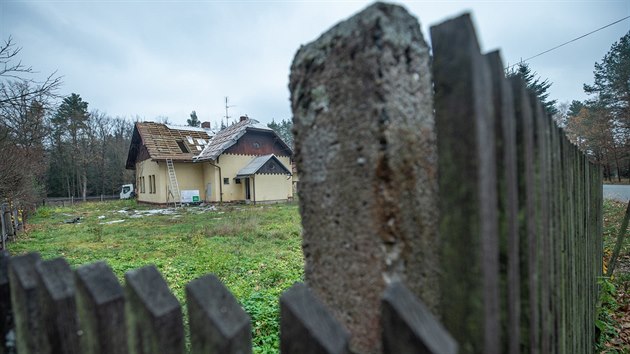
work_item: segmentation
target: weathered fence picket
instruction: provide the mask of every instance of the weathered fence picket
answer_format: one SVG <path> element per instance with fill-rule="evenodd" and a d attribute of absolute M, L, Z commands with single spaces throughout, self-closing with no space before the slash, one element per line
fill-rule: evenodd
<path fill-rule="evenodd" d="M 119 353 L 124 354 L 128 352 L 127 341 L 127 325 L 125 319 L 125 296 L 124 291 L 110 267 L 104 261 L 78 267 L 75 272 L 76 302 L 81 330 L 81 348 L 83 353 L 95 354 Z"/>
<path fill-rule="evenodd" d="M 184 334 L 181 307 L 178 301 L 170 291 L 166 282 L 154 265 L 150 265 L 125 273 L 126 287 L 127 322 L 131 333 L 129 346 L 131 354 L 146 354 L 162 352 L 176 354 L 184 353 Z"/>
<path fill-rule="evenodd" d="M 35 263 L 35 268 L 39 279 L 39 296 L 41 312 L 42 327 L 45 336 L 43 344 L 45 349 L 41 353 L 61 353 L 76 354 L 80 353 L 79 346 L 78 328 L 75 299 L 74 276 L 69 264 L 62 258 Z"/>
<path fill-rule="evenodd" d="M 281 319 L 280 324 L 281 346 L 281 353 L 326 354 L 349 354 L 349 333 L 332 316 L 325 307 L 304 284 L 298 283 L 285 292 L 280 299 Z"/>
<path fill-rule="evenodd" d="M 399 6 L 377 3 L 322 35 L 320 39 L 300 49 L 293 63 L 290 84 L 295 126 L 296 161 L 300 172 L 300 204 L 304 230 L 305 284 L 296 284 L 279 298 L 281 353 L 520 353 L 594 353 L 596 308 L 598 293 L 597 278 L 602 273 L 602 173 L 564 135 L 520 78 L 505 79 L 499 52 L 482 55 L 469 14 L 432 27 L 433 60 L 430 69 L 428 51 L 416 20 Z M 12 258 L 3 251 L 0 257 L 0 334 L 7 339 L 15 328 L 19 353 L 183 353 L 185 341 L 181 307 L 154 265 L 126 272 L 124 288 L 104 261 L 82 266 L 73 271 L 62 258 L 43 262 L 36 253 Z M 208 275 L 186 284 L 191 352 L 251 353 L 251 319 L 216 276 Z M 4 229 L 18 229 L 4 205 L 0 217 Z M 8 343 L 2 340 L 0 354 L 6 352 Z"/>
<path fill-rule="evenodd" d="M 481 54 L 472 23 L 467 15 L 444 22 L 431 28 L 434 58 L 433 65 L 433 75 L 435 94 L 435 115 L 439 156 L 438 161 L 440 196 L 439 200 L 440 224 L 439 234 L 442 240 L 440 288 L 442 292 L 439 312 L 445 325 L 459 342 L 462 352 L 495 354 L 500 352 L 499 307 L 499 279 L 497 211 L 496 168 L 494 109 L 492 98 L 492 84 L 488 62 Z"/>
<path fill-rule="evenodd" d="M 207 275 L 190 282 L 186 287 L 186 295 L 190 327 L 191 345 L 191 354 L 211 353 L 242 354 L 252 353 L 251 339 L 251 323 L 249 317 L 235 298 L 215 275 Z"/>
<path fill-rule="evenodd" d="M 499 252 L 500 268 L 506 270 L 500 273 L 500 304 L 507 304 L 501 307 L 501 327 L 506 329 L 507 338 L 503 336 L 500 348 L 502 353 L 520 353 L 520 274 L 518 206 L 517 154 L 516 126 L 513 94 L 510 86 L 504 75 L 504 67 L 499 52 L 495 51 L 486 55 L 490 68 L 493 89 L 494 123 L 496 151 L 499 242 Z"/>
<path fill-rule="evenodd" d="M 0 251 L 0 342 L 0 354 L 7 354 L 6 341 L 9 332 L 13 330 L 13 318 L 11 308 L 11 299 L 8 270 L 9 258 L 10 258 L 9 254 L 6 250 Z"/>
<path fill-rule="evenodd" d="M 42 312 L 39 303 L 38 278 L 35 268 L 36 262 L 40 260 L 39 254 L 34 253 L 12 257 L 9 261 L 9 271 L 8 271 L 10 282 L 11 304 L 14 317 L 16 336 L 16 343 L 17 351 L 21 354 L 25 354 L 45 352 L 45 337 L 46 333 L 43 327 Z"/>
<path fill-rule="evenodd" d="M 416 353 L 431 354 L 457 354 L 457 345 L 455 341 L 439 322 L 405 285 L 398 281 L 390 284 L 387 288 L 382 299 L 381 312 L 381 318 L 383 349 L 383 354 L 412 354 Z"/>

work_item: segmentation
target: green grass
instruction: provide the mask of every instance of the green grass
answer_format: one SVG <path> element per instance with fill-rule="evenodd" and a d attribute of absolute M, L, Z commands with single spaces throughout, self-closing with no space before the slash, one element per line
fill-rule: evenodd
<path fill-rule="evenodd" d="M 281 293 L 303 277 L 303 257 L 301 247 L 301 225 L 296 204 L 282 204 L 258 206 L 232 205 L 209 210 L 200 207 L 180 208 L 175 214 L 147 215 L 141 212 L 152 208 L 145 206 L 137 206 L 134 201 L 117 201 L 104 203 L 88 203 L 70 207 L 41 207 L 30 220 L 26 232 L 21 234 L 16 242 L 9 244 L 8 248 L 13 255 L 37 251 L 45 259 L 63 257 L 74 267 L 104 259 L 112 268 L 122 284 L 126 271 L 150 264 L 156 265 L 185 310 L 185 284 L 209 272 L 215 274 L 237 298 L 251 317 L 255 353 L 277 353 L 279 344 L 278 335 L 278 299 Z M 64 221 L 77 216 L 81 217 L 80 223 L 67 225 Z M 123 222 L 108 224 L 103 223 L 118 220 Z"/>
<path fill-rule="evenodd" d="M 626 343 L 624 331 L 629 323 L 630 317 L 628 310 L 630 306 L 630 275 L 627 271 L 628 266 L 622 267 L 620 263 L 625 262 L 630 254 L 630 239 L 627 234 L 621 249 L 613 277 L 603 277 L 599 280 L 600 294 L 600 304 L 598 308 L 598 317 L 595 323 L 599 333 L 596 348 L 597 352 L 610 354 L 617 353 L 630 353 L 630 345 Z M 604 200 L 603 211 L 603 218 L 604 266 L 606 267 L 616 243 L 618 234 L 625 212 L 627 204 L 612 200 Z"/>

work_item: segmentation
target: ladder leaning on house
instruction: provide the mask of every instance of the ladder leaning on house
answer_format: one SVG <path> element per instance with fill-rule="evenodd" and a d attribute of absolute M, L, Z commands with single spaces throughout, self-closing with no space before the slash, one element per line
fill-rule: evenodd
<path fill-rule="evenodd" d="M 181 198 L 174 166 L 172 159 L 166 159 L 166 163 L 168 171 L 169 177 L 169 191 L 168 189 L 169 196 L 172 196 L 175 207 L 181 206 Z M 167 197 L 167 203 L 168 201 L 168 195 Z"/>

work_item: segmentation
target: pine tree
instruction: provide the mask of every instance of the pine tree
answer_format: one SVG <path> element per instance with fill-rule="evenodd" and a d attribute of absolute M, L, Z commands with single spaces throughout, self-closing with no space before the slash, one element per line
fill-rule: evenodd
<path fill-rule="evenodd" d="M 187 119 L 187 122 L 188 126 L 195 127 L 199 127 L 201 123 L 198 119 L 196 112 L 196 111 L 193 110 L 190 115 L 190 119 Z"/>
<path fill-rule="evenodd" d="M 557 101 L 558 100 L 548 100 L 549 96 L 548 90 L 552 84 L 546 79 L 541 81 L 541 79 L 536 72 L 532 72 L 528 64 L 522 62 L 517 64 L 516 68 L 509 69 L 507 73 L 507 77 L 521 77 L 525 82 L 528 88 L 537 95 L 549 115 L 553 115 L 559 112 L 555 106 Z"/>
<path fill-rule="evenodd" d="M 51 164 L 60 164 L 61 172 L 68 196 L 76 196 L 81 195 L 85 198 L 87 191 L 87 165 L 90 153 L 83 148 L 83 141 L 86 137 L 88 126 L 89 115 L 88 110 L 88 103 L 83 101 L 79 94 L 73 93 L 69 96 L 64 98 L 55 115 L 51 120 L 53 138 L 55 145 Z"/>
<path fill-rule="evenodd" d="M 617 122 L 627 129 L 630 129 L 630 31 L 618 41 L 614 43 L 609 51 L 604 57 L 600 63 L 595 63 L 594 77 L 594 81 L 593 85 L 584 84 L 584 90 L 587 94 L 596 96 L 591 101 L 603 106 L 610 110 Z"/>
<path fill-rule="evenodd" d="M 292 129 L 293 125 L 291 119 L 285 120 L 284 119 L 279 123 L 275 122 L 272 118 L 272 122 L 267 124 L 268 127 L 275 131 L 278 135 L 288 146 L 292 148 L 293 144 L 293 140 Z"/>

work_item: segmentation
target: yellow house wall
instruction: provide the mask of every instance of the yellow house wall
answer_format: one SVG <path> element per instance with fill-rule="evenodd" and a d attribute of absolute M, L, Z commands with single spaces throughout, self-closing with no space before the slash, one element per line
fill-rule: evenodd
<path fill-rule="evenodd" d="M 245 200 L 245 180 L 243 179 L 240 184 L 235 184 L 235 177 L 241 169 L 252 161 L 257 156 L 224 154 L 220 156 L 217 164 L 221 170 L 207 162 L 193 163 L 174 163 L 175 170 L 180 190 L 199 190 L 201 200 L 215 202 L 219 202 L 221 198 L 220 194 L 222 189 L 224 202 Z M 136 191 L 140 202 L 164 204 L 172 202 L 168 196 L 169 177 L 165 161 L 159 161 L 145 160 L 136 164 L 136 171 L 139 177 L 144 177 L 145 185 L 144 193 L 140 193 L 140 185 L 137 186 Z M 287 179 L 285 175 L 255 175 L 255 192 L 251 177 L 250 181 L 250 191 L 255 193 L 255 201 L 262 201 L 285 200 L 293 195 L 292 188 L 292 179 Z M 150 175 L 155 175 L 156 193 L 150 193 Z M 289 157 L 277 157 L 288 169 L 290 165 Z M 209 199 L 206 188 L 210 182 L 211 188 Z M 229 178 L 229 184 L 223 184 L 223 178 Z"/>
<path fill-rule="evenodd" d="M 222 184 L 223 194 L 223 201 L 227 202 L 230 201 L 240 201 L 245 200 L 245 187 L 244 183 L 236 184 L 234 179 L 239 171 L 248 164 L 257 156 L 224 154 L 219 156 L 217 165 L 221 167 L 221 178 L 220 183 Z M 223 178 L 229 178 L 229 184 L 223 184 Z"/>
<path fill-rule="evenodd" d="M 203 183 L 204 175 L 203 166 L 195 163 L 174 163 L 175 171 L 180 191 L 187 190 L 198 190 L 201 201 L 205 199 L 205 184 Z M 164 192 L 168 191 L 168 175 L 165 167 L 165 174 L 166 182 L 164 185 Z"/>
<path fill-rule="evenodd" d="M 168 172 L 164 161 L 159 162 L 150 160 L 145 160 L 136 164 L 136 170 L 139 177 L 144 177 L 144 193 L 142 193 L 139 184 L 136 189 L 139 202 L 155 203 L 162 204 L 173 202 L 170 198 L 167 198 L 169 182 Z M 183 190 L 199 190 L 200 198 L 204 200 L 205 192 L 203 181 L 204 172 L 203 166 L 191 163 L 174 163 L 174 167 L 177 178 L 180 191 Z M 150 193 L 150 175 L 155 175 L 155 183 L 156 189 L 155 193 Z"/>
<path fill-rule="evenodd" d="M 221 179 L 218 178 L 218 171 L 216 174 L 216 181 L 221 183 L 223 191 L 223 201 L 240 201 L 245 200 L 245 179 L 240 184 L 236 184 L 234 179 L 239 171 L 253 160 L 257 156 L 253 155 L 241 155 L 225 154 L 219 156 L 217 165 L 221 167 Z M 292 192 L 291 179 L 287 180 L 285 175 L 268 175 L 277 178 L 272 180 L 278 182 L 281 178 L 283 183 L 275 184 L 266 178 L 262 179 L 263 185 L 259 187 L 258 182 L 258 178 L 266 175 L 256 175 L 256 201 L 286 200 L 288 196 L 292 196 Z M 278 157 L 284 166 L 290 171 L 290 157 Z M 218 195 L 219 191 L 218 185 L 213 186 L 213 195 Z M 223 178 L 229 178 L 229 184 L 223 184 Z M 250 177 L 250 182 L 251 192 L 253 193 L 253 185 Z M 264 193 L 260 190 L 260 188 L 270 189 Z"/>
<path fill-rule="evenodd" d="M 207 162 L 198 163 L 203 166 L 204 193 L 201 198 L 208 202 L 220 202 L 220 192 L 218 187 L 219 179 L 219 173 L 216 167 L 211 165 Z M 208 184 L 210 184 L 210 192 L 208 195 Z"/>
<path fill-rule="evenodd" d="M 268 174 L 258 174 L 254 176 L 255 190 L 255 201 L 258 202 L 270 201 L 285 200 L 292 196 L 292 179 L 287 177 L 286 175 Z"/>
<path fill-rule="evenodd" d="M 138 202 L 159 203 L 165 203 L 165 193 L 161 185 L 164 184 L 165 166 L 164 164 L 159 164 L 155 161 L 149 160 L 145 160 L 136 164 L 137 181 L 140 181 L 140 177 L 144 177 L 144 192 L 142 191 L 140 182 L 137 182 L 136 191 Z M 155 175 L 156 179 L 155 186 L 156 184 L 156 193 L 150 193 L 150 175 Z"/>

